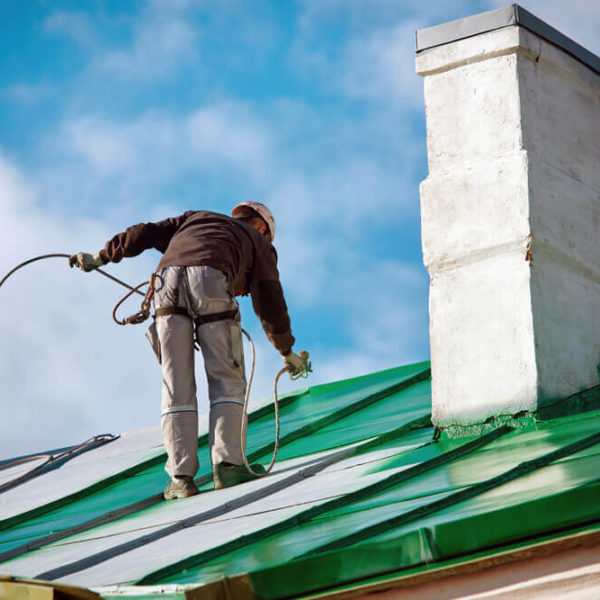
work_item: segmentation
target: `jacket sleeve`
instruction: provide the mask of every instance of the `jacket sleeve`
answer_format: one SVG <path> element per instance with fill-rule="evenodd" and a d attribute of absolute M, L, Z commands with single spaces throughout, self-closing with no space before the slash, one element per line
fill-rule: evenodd
<path fill-rule="evenodd" d="M 107 242 L 104 248 L 100 250 L 99 255 L 104 264 L 111 262 L 118 263 L 124 257 L 132 257 L 141 254 L 144 250 L 153 248 L 164 254 L 172 237 L 185 221 L 189 213 L 185 213 L 180 216 L 153 223 L 141 223 L 130 227 L 123 232 L 116 235 Z"/>
<path fill-rule="evenodd" d="M 291 330 L 290 321 L 277 267 L 277 256 L 274 248 L 269 244 L 265 251 L 258 250 L 251 279 L 251 294 L 253 307 L 269 340 L 278 351 L 283 355 L 290 352 L 295 342 Z"/>

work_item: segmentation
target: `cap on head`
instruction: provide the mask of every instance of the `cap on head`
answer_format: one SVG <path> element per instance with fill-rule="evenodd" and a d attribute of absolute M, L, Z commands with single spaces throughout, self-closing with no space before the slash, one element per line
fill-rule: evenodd
<path fill-rule="evenodd" d="M 231 217 L 238 218 L 248 216 L 248 209 L 263 219 L 267 225 L 268 229 L 266 237 L 273 243 L 275 231 L 275 220 L 270 210 L 263 204 L 259 202 L 249 201 L 245 201 L 234 207 L 231 213 Z"/>

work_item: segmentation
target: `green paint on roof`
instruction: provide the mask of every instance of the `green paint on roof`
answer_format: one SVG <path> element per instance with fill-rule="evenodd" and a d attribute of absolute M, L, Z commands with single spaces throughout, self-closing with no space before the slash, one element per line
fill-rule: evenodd
<path fill-rule="evenodd" d="M 184 586 L 198 587 L 208 598 L 225 579 L 261 598 L 281 598 L 348 586 L 374 578 L 391 577 L 535 541 L 551 535 L 566 535 L 584 526 L 600 522 L 598 460 L 600 440 L 595 390 L 569 401 L 569 406 L 587 411 L 575 415 L 558 404 L 537 414 L 495 421 L 456 437 L 436 433 L 430 422 L 430 364 L 420 363 L 331 384 L 315 386 L 287 396 L 281 403 L 281 445 L 277 473 L 257 482 L 222 492 L 210 492 L 210 468 L 206 436 L 200 437 L 198 481 L 206 492 L 190 501 L 166 503 L 159 496 L 166 479 L 162 456 L 152 458 L 60 499 L 0 521 L 0 570 L 17 575 L 46 578 L 95 587 L 133 584 L 137 587 L 105 588 L 104 598 L 120 597 L 135 589 L 149 597 L 183 597 Z M 268 406 L 251 414 L 247 448 L 252 460 L 267 460 L 273 448 L 273 410 Z"/>

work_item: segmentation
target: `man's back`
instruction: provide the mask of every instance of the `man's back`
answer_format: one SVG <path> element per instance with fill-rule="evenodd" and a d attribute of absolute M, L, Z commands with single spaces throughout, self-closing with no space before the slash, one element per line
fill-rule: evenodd
<path fill-rule="evenodd" d="M 245 293 L 249 291 L 255 271 L 259 271 L 261 279 L 278 280 L 275 250 L 268 240 L 251 226 L 244 222 L 222 214 L 209 211 L 188 211 L 184 214 L 155 223 L 143 223 L 130 227 L 124 232 L 114 236 L 100 253 L 101 258 L 106 262 L 119 262 L 123 257 L 134 256 L 149 248 L 155 248 L 164 254 L 157 268 L 172 266 L 210 266 L 227 274 L 231 294 Z"/>

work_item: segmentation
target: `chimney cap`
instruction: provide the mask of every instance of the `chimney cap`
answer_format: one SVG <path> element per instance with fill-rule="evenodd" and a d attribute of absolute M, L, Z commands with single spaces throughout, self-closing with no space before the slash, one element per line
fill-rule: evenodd
<path fill-rule="evenodd" d="M 523 27 L 549 42 L 559 47 L 596 72 L 600 74 L 600 57 L 563 34 L 517 4 L 513 4 L 506 7 L 489 11 L 472 16 L 416 31 L 416 49 L 417 53 L 427 50 L 431 48 L 506 27 L 518 25 Z"/>

